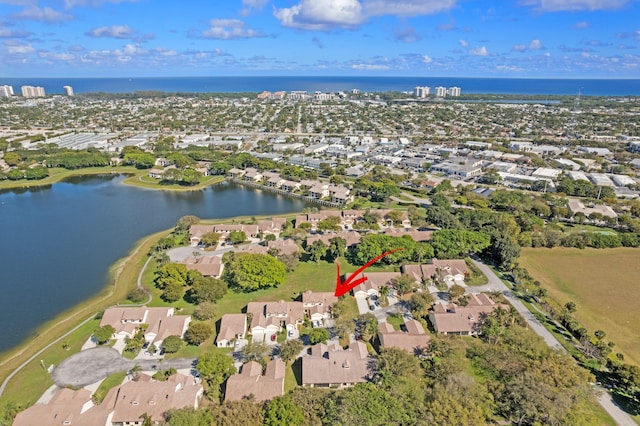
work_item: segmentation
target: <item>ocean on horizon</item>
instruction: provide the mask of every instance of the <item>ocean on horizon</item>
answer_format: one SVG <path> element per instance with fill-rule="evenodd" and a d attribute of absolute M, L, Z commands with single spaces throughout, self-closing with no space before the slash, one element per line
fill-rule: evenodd
<path fill-rule="evenodd" d="M 64 85 L 71 85 L 76 93 L 100 92 L 113 93 L 131 93 L 139 91 L 158 91 L 170 93 L 217 93 L 279 91 L 336 92 L 341 91 L 348 92 L 355 89 L 365 92 L 384 92 L 389 91 L 412 92 L 415 86 L 430 86 L 433 92 L 436 86 L 450 87 L 455 86 L 461 87 L 462 94 L 554 95 L 576 95 L 580 93 L 584 96 L 640 96 L 640 79 L 533 79 L 511 78 L 467 78 L 445 77 L 356 77 L 352 76 L 316 77 L 299 76 L 293 77 L 257 77 L 243 76 L 241 77 L 147 77 L 125 78 L 0 78 L 0 85 L 12 85 L 16 94 L 20 94 L 20 85 L 43 86 L 47 94 L 62 94 Z"/>

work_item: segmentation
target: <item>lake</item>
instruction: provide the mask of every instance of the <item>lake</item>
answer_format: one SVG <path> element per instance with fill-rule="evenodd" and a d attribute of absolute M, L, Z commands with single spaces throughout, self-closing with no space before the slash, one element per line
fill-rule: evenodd
<path fill-rule="evenodd" d="M 0 353 L 18 344 L 29 337 L 37 327 L 64 311 L 100 292 L 106 284 L 109 266 L 128 254 L 138 240 L 147 235 L 172 227 L 181 216 L 192 214 L 202 218 L 227 218 L 236 216 L 273 215 L 300 211 L 308 205 L 299 200 L 271 193 L 224 183 L 200 191 L 178 192 L 139 189 L 122 184 L 125 175 L 105 175 L 76 177 L 50 186 L 0 192 Z"/>

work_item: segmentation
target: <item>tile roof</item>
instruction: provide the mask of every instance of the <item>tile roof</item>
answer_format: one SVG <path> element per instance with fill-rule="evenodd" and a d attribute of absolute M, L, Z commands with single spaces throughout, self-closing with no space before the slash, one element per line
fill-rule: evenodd
<path fill-rule="evenodd" d="M 265 401 L 284 394 L 284 379 L 286 367 L 285 363 L 279 359 L 271 360 L 267 365 L 265 375 L 262 375 L 262 367 L 259 363 L 252 361 L 243 365 L 241 373 L 232 376 L 227 380 L 225 398 L 226 401 L 234 401 L 239 400 L 250 395 L 254 396 L 255 401 Z"/>

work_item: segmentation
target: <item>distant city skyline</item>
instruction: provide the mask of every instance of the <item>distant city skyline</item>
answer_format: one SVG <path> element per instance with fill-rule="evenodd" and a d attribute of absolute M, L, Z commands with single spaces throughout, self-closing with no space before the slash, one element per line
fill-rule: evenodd
<path fill-rule="evenodd" d="M 305 76 L 395 76 L 553 78 L 640 78 L 640 2 L 636 0 L 505 0 L 500 2 L 473 0 L 234 0 L 220 2 L 143 0 L 0 0 L 0 77 L 78 77 L 259 76 L 298 75 Z"/>

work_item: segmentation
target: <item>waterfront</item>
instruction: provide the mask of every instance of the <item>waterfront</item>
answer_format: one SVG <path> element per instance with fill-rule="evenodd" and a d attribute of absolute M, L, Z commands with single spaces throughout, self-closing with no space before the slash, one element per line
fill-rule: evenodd
<path fill-rule="evenodd" d="M 0 270 L 0 289 L 2 293 L 0 304 L 0 324 L 6 325 L 0 330 L 0 353 L 23 341 L 41 324 L 97 293 L 106 285 L 108 268 L 120 258 L 124 257 L 140 238 L 157 231 L 169 228 L 183 215 L 191 214 L 204 218 L 224 218 L 236 216 L 268 215 L 299 211 L 307 205 L 303 202 L 283 196 L 227 184 L 216 185 L 200 191 L 186 192 L 152 191 L 122 185 L 123 175 L 78 177 L 46 187 L 0 192 L 0 231 L 3 235 L 0 251 L 3 266 Z"/>
<path fill-rule="evenodd" d="M 132 93 L 138 91 L 149 91 L 197 93 L 215 92 L 220 93 L 245 92 L 258 93 L 264 91 L 309 91 L 334 92 L 339 91 L 350 92 L 353 88 L 363 92 L 406 91 L 411 92 L 415 86 L 429 86 L 434 90 L 436 86 L 450 87 L 455 86 L 461 87 L 462 94 L 557 95 L 569 95 L 574 96 L 579 92 L 586 96 L 640 96 L 640 79 L 537 79 L 515 78 L 475 78 L 418 76 L 414 77 L 376 77 L 342 76 L 242 76 L 240 77 L 159 77 L 111 78 L 2 78 L 0 84 L 12 85 L 16 90 L 22 85 L 43 86 L 47 94 L 62 94 L 64 85 L 71 85 L 77 94 L 91 92 L 122 93 Z"/>

